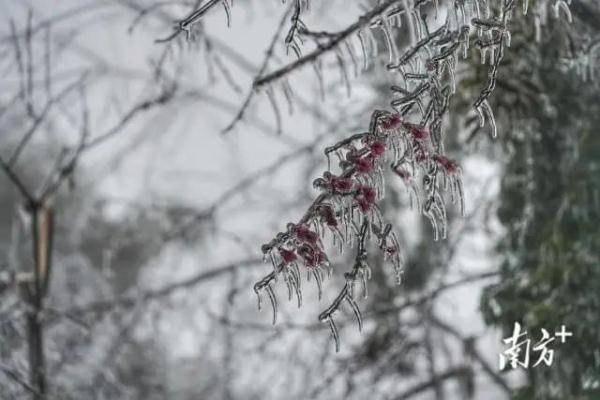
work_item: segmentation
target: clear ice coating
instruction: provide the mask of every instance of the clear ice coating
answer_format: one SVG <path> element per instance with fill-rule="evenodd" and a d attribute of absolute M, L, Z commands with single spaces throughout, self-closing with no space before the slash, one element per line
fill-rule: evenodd
<path fill-rule="evenodd" d="M 517 5 L 515 0 L 502 0 L 499 7 L 491 7 L 489 0 L 452 0 L 441 21 L 438 0 L 404 0 L 391 3 L 378 14 L 359 20 L 353 35 L 321 39 L 315 51 L 304 56 L 315 71 L 321 95 L 325 92 L 324 65 L 335 65 L 339 72 L 340 79 L 350 93 L 350 70 L 357 74 L 376 65 L 380 51 L 387 70 L 399 78 L 391 88 L 394 98 L 391 103 L 392 111 L 377 110 L 373 112 L 368 131 L 352 135 L 326 148 L 327 170 L 312 183 L 319 194 L 300 219 L 262 247 L 271 260 L 274 269 L 254 286 L 261 307 L 261 292 L 266 292 L 273 311 L 273 324 L 277 317 L 277 302 L 272 285 L 279 275 L 283 275 L 290 301 L 296 295 L 299 308 L 302 304 L 301 269 L 306 269 L 308 279 L 315 279 L 318 300 L 322 298 L 325 289 L 324 268 L 330 278 L 333 269 L 322 241 L 328 236 L 340 253 L 356 248 L 355 264 L 345 275 L 346 283 L 336 298 L 319 316 L 320 321 L 329 325 L 337 352 L 340 348 L 339 332 L 333 315 L 345 304 L 354 314 L 359 330 L 363 330 L 363 318 L 355 296 L 354 284 L 360 284 L 364 298 L 368 297 L 368 281 L 371 275 L 367 260 L 367 244 L 378 248 L 384 259 L 391 264 L 397 283 L 401 282 L 404 258 L 400 241 L 382 214 L 379 203 L 385 199 L 389 176 L 397 177 L 406 188 L 411 206 L 431 224 L 433 240 L 445 240 L 448 234 L 448 203 L 454 204 L 464 217 L 465 202 L 461 167 L 444 153 L 444 122 L 452 96 L 459 88 L 461 78 L 457 71 L 459 60 L 474 55 L 469 50 L 472 46 L 479 50 L 481 60 L 488 72 L 486 81 L 473 105 L 481 128 L 488 126 L 491 136 L 497 137 L 497 125 L 490 101 L 504 54 L 511 41 L 510 22 Z M 534 3 L 533 22 L 538 36 L 549 14 L 571 21 L 568 1 L 541 0 Z M 288 80 L 288 70 L 268 83 L 267 93 L 279 126 L 281 117 L 272 84 L 275 79 L 285 79 L 281 88 L 291 111 L 293 91 Z M 407 46 L 401 50 L 398 46 L 399 29 L 411 36 Z M 431 3 L 436 13 L 432 18 L 422 13 L 421 6 Z M 578 69 L 587 70 L 592 55 L 585 55 L 584 61 L 577 63 Z M 522 0 L 522 14 L 531 12 L 528 0 Z M 590 54 L 600 49 L 599 45 L 589 50 Z M 328 53 L 334 63 L 325 62 Z"/>

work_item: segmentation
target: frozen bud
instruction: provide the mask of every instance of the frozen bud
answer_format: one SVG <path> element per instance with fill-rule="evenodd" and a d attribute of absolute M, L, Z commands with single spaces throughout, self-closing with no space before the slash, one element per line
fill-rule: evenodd
<path fill-rule="evenodd" d="M 451 174 L 458 172 L 459 168 L 457 163 L 450 159 L 445 156 L 438 154 L 437 154 L 433 156 L 433 158 L 446 172 L 446 173 Z"/>
<path fill-rule="evenodd" d="M 326 224 L 330 227 L 336 227 L 338 226 L 338 222 L 336 218 L 335 213 L 332 207 L 328 205 L 324 205 L 319 208 L 319 212 L 322 218 Z"/>
<path fill-rule="evenodd" d="M 374 165 L 373 159 L 370 157 L 366 156 L 356 160 L 354 163 L 357 172 L 364 174 L 365 174 L 369 173 L 373 171 L 375 166 Z"/>
<path fill-rule="evenodd" d="M 429 133 L 427 129 L 423 126 L 419 125 L 412 125 L 409 127 L 409 131 L 414 139 L 418 140 L 422 140 L 426 139 L 429 135 Z"/>
<path fill-rule="evenodd" d="M 438 62 L 433 60 L 428 60 L 426 64 L 426 67 L 427 71 L 433 72 L 437 70 L 438 66 Z"/>
<path fill-rule="evenodd" d="M 376 201 L 376 192 L 374 188 L 369 186 L 364 186 L 364 185 L 359 187 L 358 191 L 359 195 L 364 197 L 368 202 L 373 203 Z"/>
<path fill-rule="evenodd" d="M 381 125 L 382 128 L 386 130 L 391 130 L 396 129 L 400 127 L 403 121 L 399 114 L 393 114 L 382 120 Z"/>
<path fill-rule="evenodd" d="M 429 159 L 429 152 L 425 149 L 421 147 L 420 147 L 415 150 L 415 161 L 420 163 L 425 161 Z"/>
<path fill-rule="evenodd" d="M 376 200 L 376 193 L 375 189 L 369 186 L 364 185 L 359 187 L 355 196 L 355 200 L 361 212 L 365 213 L 369 211 Z"/>
<path fill-rule="evenodd" d="M 328 259 L 325 253 L 318 249 L 316 249 L 309 245 L 304 244 L 298 250 L 298 254 L 303 258 L 306 268 L 314 268 L 328 263 Z"/>
<path fill-rule="evenodd" d="M 331 181 L 332 186 L 336 191 L 341 192 L 347 192 L 353 189 L 354 184 L 352 180 L 347 178 L 337 178 L 333 177 Z"/>
<path fill-rule="evenodd" d="M 386 149 L 386 145 L 384 141 L 382 140 L 375 140 L 370 146 L 370 152 L 373 156 L 378 157 L 384 154 Z"/>
<path fill-rule="evenodd" d="M 326 180 L 322 178 L 316 178 L 313 182 L 313 187 L 316 189 L 324 189 L 328 187 L 328 184 Z"/>
<path fill-rule="evenodd" d="M 327 256 L 324 252 L 320 251 L 315 251 L 314 256 L 314 267 L 328 264 L 329 261 Z"/>
<path fill-rule="evenodd" d="M 411 179 L 411 175 L 409 171 L 404 168 L 400 167 L 395 167 L 393 170 L 395 174 L 399 176 L 401 178 L 406 182 L 410 180 Z"/>
<path fill-rule="evenodd" d="M 318 240 L 318 235 L 307 227 L 303 225 L 299 225 L 295 227 L 294 231 L 297 238 L 302 242 L 308 243 L 311 244 L 316 244 Z"/>
<path fill-rule="evenodd" d="M 360 151 L 355 148 L 352 148 L 351 150 L 347 152 L 346 156 L 346 160 L 351 162 L 355 162 L 356 160 L 360 158 L 361 154 Z"/>
<path fill-rule="evenodd" d="M 280 247 L 279 252 L 284 263 L 287 264 L 294 262 L 297 258 L 296 252 L 282 248 L 281 249 Z"/>
<path fill-rule="evenodd" d="M 356 202 L 359 208 L 362 213 L 366 213 L 370 210 L 372 203 L 368 202 L 368 201 L 365 197 L 361 196 L 357 196 L 359 197 L 356 197 Z"/>
<path fill-rule="evenodd" d="M 349 168 L 354 165 L 353 163 L 346 160 L 341 160 L 339 163 L 339 165 L 340 169 L 345 170 L 348 168 Z"/>

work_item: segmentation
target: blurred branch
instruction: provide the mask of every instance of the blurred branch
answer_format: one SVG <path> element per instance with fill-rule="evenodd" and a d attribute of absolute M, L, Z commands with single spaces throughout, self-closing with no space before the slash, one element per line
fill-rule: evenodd
<path fill-rule="evenodd" d="M 286 20 L 292 9 L 293 8 L 288 8 L 281 19 L 275 33 L 267 50 L 264 58 L 254 80 L 255 81 L 263 75 L 267 68 L 270 61 L 273 56 L 274 50 L 281 34 Z M 251 88 L 239 110 L 231 122 L 225 127 L 221 133 L 225 134 L 231 131 L 239 121 L 241 121 L 254 96 L 255 92 L 254 88 Z"/>
<path fill-rule="evenodd" d="M 347 39 L 361 29 L 370 24 L 373 19 L 386 12 L 393 6 L 398 4 L 398 0 L 386 0 L 371 10 L 360 17 L 357 21 L 338 33 L 332 34 L 328 36 L 329 40 L 319 46 L 310 53 L 270 73 L 255 80 L 253 88 L 257 89 L 267 85 L 300 68 L 315 61 L 325 54 L 335 49 Z M 431 0 L 416 0 L 414 6 L 417 7 Z M 398 7 L 391 12 L 394 14 L 401 13 L 404 7 Z"/>
<path fill-rule="evenodd" d="M 421 394 L 426 391 L 434 389 L 436 384 L 440 382 L 454 378 L 461 378 L 471 373 L 471 371 L 466 367 L 456 367 L 450 369 L 443 373 L 436 375 L 429 380 L 414 385 L 410 387 L 406 390 L 397 396 L 393 397 L 394 400 L 405 400 Z"/>
<path fill-rule="evenodd" d="M 173 98 L 176 88 L 175 86 L 169 88 L 163 89 L 159 95 L 153 98 L 141 102 L 133 106 L 125 115 L 121 117 L 120 121 L 106 132 L 85 143 L 83 147 L 82 151 L 87 151 L 101 144 L 114 136 L 124 129 L 136 116 L 143 112 L 165 104 Z"/>
<path fill-rule="evenodd" d="M 431 322 L 444 331 L 450 334 L 467 347 L 469 347 L 464 350 L 477 361 L 482 367 L 484 373 L 490 377 L 494 383 L 504 391 L 507 395 L 511 395 L 512 393 L 511 389 L 506 382 L 485 359 L 477 349 L 474 342 L 474 338 L 469 338 L 465 337 L 456 329 L 449 324 L 443 321 L 432 313 L 429 317 L 430 317 Z M 472 344 L 467 346 L 467 342 Z"/>
<path fill-rule="evenodd" d="M 189 38 L 191 30 L 192 25 L 199 21 L 203 16 L 215 6 L 220 3 L 224 4 L 224 5 L 229 16 L 229 12 L 227 0 L 209 0 L 208 2 L 196 10 L 192 12 L 186 17 L 178 21 L 173 33 L 165 38 L 155 40 L 155 43 L 165 43 L 175 39 L 178 35 L 185 31 Z"/>
<path fill-rule="evenodd" d="M 36 398 L 41 396 L 39 392 L 22 378 L 20 373 L 14 369 L 0 362 L 0 371 L 4 372 L 6 376 L 7 376 L 20 385 L 30 393 L 34 395 Z"/>
<path fill-rule="evenodd" d="M 36 202 L 35 200 L 28 190 L 24 184 L 8 163 L 6 163 L 0 156 L 0 165 L 8 177 L 26 200 L 30 203 Z"/>
<path fill-rule="evenodd" d="M 221 194 L 212 204 L 203 210 L 196 213 L 185 222 L 173 229 L 165 235 L 165 240 L 170 241 L 185 234 L 188 230 L 194 227 L 197 222 L 213 215 L 219 207 L 221 207 L 235 196 L 262 178 L 275 172 L 284 165 L 295 160 L 305 154 L 312 152 L 325 136 L 324 134 L 318 136 L 314 141 L 278 158 L 271 164 L 250 174 L 233 186 Z"/>
<path fill-rule="evenodd" d="M 144 290 L 134 294 L 125 295 L 108 300 L 95 302 L 90 304 L 79 307 L 75 307 L 57 312 L 72 316 L 108 312 L 120 307 L 131 307 L 141 302 L 165 297 L 178 290 L 191 288 L 197 285 L 232 272 L 240 268 L 260 264 L 262 263 L 262 259 L 256 258 L 250 258 L 234 262 L 221 267 L 213 268 L 186 279 L 166 285 L 160 288 Z"/>

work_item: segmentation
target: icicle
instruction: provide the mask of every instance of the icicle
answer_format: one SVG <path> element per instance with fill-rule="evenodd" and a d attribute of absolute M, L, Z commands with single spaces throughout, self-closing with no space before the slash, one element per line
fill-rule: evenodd
<path fill-rule="evenodd" d="M 334 338 L 335 346 L 336 353 L 339 352 L 340 348 L 339 334 L 336 326 L 331 316 L 327 316 L 327 321 L 331 330 L 333 338 Z"/>
<path fill-rule="evenodd" d="M 360 73 L 359 70 L 358 61 L 355 54 L 351 44 L 347 41 L 345 41 L 344 44 L 352 62 L 354 71 L 354 77 L 358 77 Z"/>
<path fill-rule="evenodd" d="M 361 278 L 363 290 L 363 298 L 366 299 L 368 298 L 368 292 L 367 277 L 366 273 L 363 271 L 361 274 Z"/>
<path fill-rule="evenodd" d="M 385 16 L 382 20 L 382 29 L 385 36 L 389 54 L 389 62 L 391 63 L 398 58 L 398 50 L 395 42 L 393 39 L 393 33 L 389 24 L 389 22 Z"/>
<path fill-rule="evenodd" d="M 371 31 L 368 27 L 366 31 L 367 35 L 367 38 L 369 42 L 369 46 L 371 50 L 371 54 L 370 56 L 375 59 L 378 55 L 379 54 L 379 50 L 375 36 L 374 36 L 372 31 Z"/>
<path fill-rule="evenodd" d="M 462 16 L 462 26 L 466 26 L 468 25 L 466 11 L 464 2 L 460 1 L 455 4 L 457 4 Z"/>
<path fill-rule="evenodd" d="M 363 323 L 362 320 L 362 316 L 359 308 L 357 304 L 353 298 L 347 294 L 346 299 L 347 301 L 350 305 L 356 317 L 359 327 L 359 332 L 362 332 Z"/>
<path fill-rule="evenodd" d="M 486 64 L 487 58 L 487 51 L 488 51 L 487 47 L 481 47 L 480 51 L 481 53 L 481 65 Z"/>
<path fill-rule="evenodd" d="M 435 217 L 430 210 L 426 210 L 424 213 L 431 223 L 434 234 L 434 241 L 438 241 L 439 239 L 439 230 L 437 222 L 435 218 Z"/>
<path fill-rule="evenodd" d="M 455 76 L 454 65 L 450 61 L 446 61 L 447 68 L 448 74 L 450 78 L 451 84 L 451 94 L 455 94 L 456 92 L 456 80 Z"/>
<path fill-rule="evenodd" d="M 474 0 L 476 11 L 476 15 L 478 19 L 481 19 L 481 12 L 479 2 L 479 0 Z M 482 34 L 482 32 L 483 32 L 481 27 L 480 27 L 477 28 L 478 36 L 479 38 Z"/>
<path fill-rule="evenodd" d="M 462 179 L 459 177 L 455 177 L 455 183 L 460 203 L 460 208 L 461 216 L 464 217 L 465 215 L 465 201 L 463 188 L 462 183 Z"/>
<path fill-rule="evenodd" d="M 490 64 L 493 64 L 495 61 L 496 54 L 497 48 L 498 47 L 494 45 L 489 47 L 489 54 L 490 52 L 489 60 Z"/>
<path fill-rule="evenodd" d="M 460 25 L 458 19 L 458 14 L 456 4 L 456 2 L 454 2 L 453 7 L 449 7 L 452 11 L 451 13 L 454 18 L 455 25 L 457 28 L 461 26 Z"/>
<path fill-rule="evenodd" d="M 368 58 L 366 46 L 364 39 L 362 35 L 362 30 L 358 30 L 358 36 L 360 43 L 362 53 L 363 57 L 363 70 L 366 70 L 368 67 Z"/>
<path fill-rule="evenodd" d="M 294 113 L 293 100 L 292 98 L 293 92 L 290 86 L 289 82 L 287 78 L 285 78 L 282 82 L 282 89 L 284 93 L 284 95 L 288 104 L 288 108 L 289 114 L 293 114 Z"/>
<path fill-rule="evenodd" d="M 297 263 L 295 262 L 291 264 L 291 270 L 294 274 L 298 287 L 298 289 L 301 289 L 301 280 L 300 271 Z"/>
<path fill-rule="evenodd" d="M 529 0 L 523 0 L 523 15 L 527 15 L 528 12 Z"/>
<path fill-rule="evenodd" d="M 274 271 L 277 271 L 277 265 L 275 261 L 275 258 L 272 251 L 268 253 L 270 254 L 269 255 L 272 265 Z"/>
<path fill-rule="evenodd" d="M 568 5 L 567 4 L 564 0 L 557 0 L 554 5 L 553 10 L 554 8 L 554 15 L 558 20 L 560 11 L 562 9 L 569 23 L 572 23 L 572 15 Z"/>
<path fill-rule="evenodd" d="M 413 7 L 411 14 L 414 19 L 415 25 L 414 23 L 416 41 L 419 41 L 424 38 L 423 31 L 421 16 L 419 9 L 420 8 L 415 8 Z"/>
<path fill-rule="evenodd" d="M 339 52 L 339 48 L 336 48 L 336 57 L 339 69 L 340 69 L 341 81 L 341 82 L 345 84 L 347 92 L 347 96 L 351 98 L 351 85 L 348 76 L 344 61 L 342 57 Z"/>
<path fill-rule="evenodd" d="M 299 270 L 298 272 L 298 276 L 294 275 L 294 273 L 290 273 L 291 279 L 292 279 L 292 283 L 296 293 L 297 299 L 298 308 L 301 308 L 302 304 L 302 296 L 301 289 L 300 285 L 301 285 L 299 273 Z"/>
<path fill-rule="evenodd" d="M 254 290 L 257 296 L 258 304 L 257 303 L 259 312 L 261 309 L 262 311 L 262 297 L 259 289 L 255 288 L 255 290 Z"/>
<path fill-rule="evenodd" d="M 222 3 L 224 7 L 227 19 L 227 26 L 230 27 L 231 25 L 231 13 L 230 6 L 227 0 L 223 0 Z"/>
<path fill-rule="evenodd" d="M 397 268 L 395 273 L 396 283 L 397 285 L 401 285 L 402 283 L 402 275 L 404 271 L 401 268 Z"/>
<path fill-rule="evenodd" d="M 285 281 L 288 291 L 288 301 L 290 301 L 292 300 L 293 292 L 291 280 L 289 274 L 286 274 L 285 277 L 284 281 Z"/>
<path fill-rule="evenodd" d="M 433 209 L 438 214 L 440 222 L 441 222 L 441 239 L 443 240 L 447 238 L 447 220 L 445 210 L 442 203 L 442 205 L 436 204 L 434 204 Z"/>
<path fill-rule="evenodd" d="M 412 13 L 413 7 L 412 0 L 402 0 L 402 2 L 406 11 L 406 17 L 408 24 L 408 31 L 410 39 L 410 45 L 413 46 L 417 43 L 415 36 L 415 24 L 413 20 L 413 11 Z"/>
<path fill-rule="evenodd" d="M 277 301 L 274 293 L 272 288 L 270 284 L 268 284 L 265 288 L 266 291 L 270 300 L 273 312 L 273 325 L 277 324 L 276 323 L 277 317 Z"/>
<path fill-rule="evenodd" d="M 281 132 L 281 115 L 272 87 L 267 88 L 267 96 L 272 107 L 276 119 L 277 127 L 277 131 L 279 135 Z"/>
<path fill-rule="evenodd" d="M 485 126 L 485 119 L 482 105 L 480 105 L 476 107 L 477 114 L 479 123 L 479 127 L 482 128 Z"/>
<path fill-rule="evenodd" d="M 312 271 L 312 273 L 315 279 L 317 285 L 318 291 L 318 299 L 321 300 L 322 296 L 322 284 L 321 277 L 317 271 L 315 270 L 318 268 L 313 268 Z"/>
<path fill-rule="evenodd" d="M 536 43 L 540 43 L 542 34 L 541 33 L 542 28 L 541 25 L 541 19 L 539 15 L 534 15 L 535 38 Z"/>
<path fill-rule="evenodd" d="M 492 109 L 487 100 L 484 100 L 482 104 L 481 105 L 483 111 L 486 115 L 492 129 L 492 137 L 495 138 L 497 137 L 497 128 L 495 118 Z"/>
<path fill-rule="evenodd" d="M 324 102 L 325 98 L 325 87 L 324 83 L 322 67 L 321 62 L 320 60 L 317 60 L 312 63 L 314 69 L 317 76 L 317 81 L 319 86 L 319 90 L 321 97 L 321 98 Z"/>

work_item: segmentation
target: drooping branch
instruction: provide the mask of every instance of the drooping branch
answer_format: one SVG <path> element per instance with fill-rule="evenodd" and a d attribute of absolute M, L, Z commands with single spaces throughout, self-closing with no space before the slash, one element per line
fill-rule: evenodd
<path fill-rule="evenodd" d="M 228 26 L 230 19 L 230 6 L 227 0 L 209 0 L 209 1 L 196 10 L 192 12 L 186 17 L 178 21 L 177 22 L 172 34 L 162 39 L 155 40 L 156 43 L 165 43 L 174 39 L 185 31 L 188 38 L 191 36 L 191 29 L 193 25 L 201 20 L 204 15 L 218 4 L 222 4 L 227 14 Z"/>
<path fill-rule="evenodd" d="M 504 46 L 509 45 L 508 23 L 515 5 L 514 0 L 504 0 L 501 19 L 492 19 L 488 8 L 483 15 L 479 7 L 468 9 L 463 2 L 454 2 L 454 8 L 440 27 L 430 30 L 425 16 L 418 11 L 418 1 L 408 17 L 414 37 L 411 45 L 400 56 L 392 44 L 388 44 L 389 59 L 388 70 L 399 73 L 403 80 L 403 86 L 394 85 L 391 90 L 399 96 L 391 102 L 396 112 L 374 111 L 368 132 L 352 135 L 325 150 L 325 155 L 336 154 L 339 162 L 340 175 L 332 175 L 330 168 L 313 183 L 321 192 L 299 221 L 287 224 L 287 230 L 277 234 L 274 239 L 261 247 L 266 259 L 270 258 L 274 270 L 253 286 L 257 294 L 266 291 L 272 304 L 275 324 L 277 303 L 272 285 L 280 274 L 285 278 L 291 300 L 294 291 L 301 305 L 299 262 L 307 269 L 308 276 L 315 276 L 320 293 L 322 284 L 319 279 L 323 266 L 331 272 L 331 266 L 320 239 L 329 231 L 335 244 L 353 246 L 354 235 L 359 248 L 354 270 L 345 274 L 346 283 L 330 307 L 321 314 L 318 320 L 329 323 L 339 351 L 339 335 L 332 316 L 345 300 L 352 300 L 351 305 L 360 322 L 361 316 L 350 290 L 357 275 L 368 276 L 361 267 L 365 261 L 363 228 L 379 240 L 379 246 L 385 253 L 392 252 L 396 273 L 401 272 L 400 248 L 390 225 L 384 224 L 376 202 L 384 197 L 384 184 L 381 159 L 392 158 L 391 170 L 403 180 L 416 207 L 431 223 L 435 240 L 447 238 L 447 215 L 443 189 L 449 192 L 451 202 L 458 201 L 463 215 L 465 210 L 460 166 L 445 155 L 443 122 L 457 85 L 455 71 L 460 56 L 467 58 L 469 53 L 471 27 L 479 32 L 476 44 L 482 52 L 482 60 L 486 62 L 486 51 L 497 51 L 491 58 L 488 84 L 474 105 L 480 114 L 493 90 Z M 384 2 L 341 33 L 317 35 L 325 40 L 315 51 L 256 81 L 255 88 L 267 85 L 334 49 L 354 32 L 372 24 L 371 20 L 383 13 L 399 13 L 402 8 L 387 12 L 393 2 Z M 495 123 L 491 109 L 486 118 L 495 132 Z M 387 26 L 386 16 L 372 23 Z"/>
<path fill-rule="evenodd" d="M 258 89 L 268 85 L 281 78 L 301 68 L 314 62 L 321 57 L 334 50 L 354 35 L 360 30 L 370 25 L 373 20 L 382 14 L 388 12 L 388 16 L 399 14 L 404 10 L 403 6 L 397 7 L 390 11 L 393 6 L 397 5 L 398 0 L 386 0 L 371 10 L 360 17 L 357 21 L 338 33 L 329 35 L 327 42 L 321 44 L 319 47 L 308 54 L 278 69 L 255 80 L 254 87 Z M 415 0 L 414 8 L 422 5 L 432 0 Z"/>

